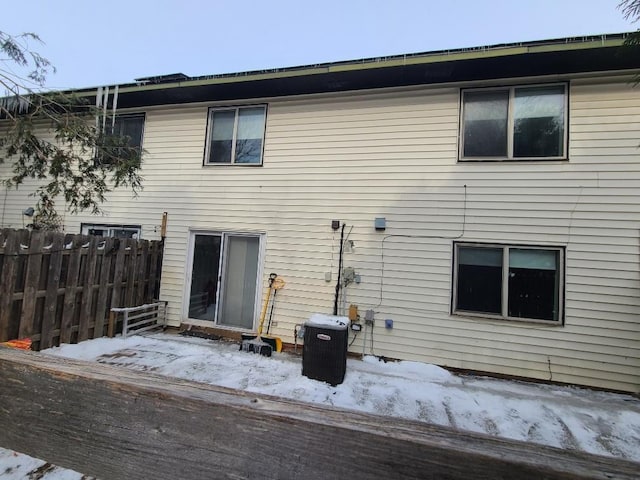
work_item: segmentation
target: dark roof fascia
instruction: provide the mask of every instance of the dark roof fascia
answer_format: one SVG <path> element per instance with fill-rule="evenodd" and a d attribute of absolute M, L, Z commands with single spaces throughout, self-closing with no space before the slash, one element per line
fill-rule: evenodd
<path fill-rule="evenodd" d="M 536 48 L 527 47 L 507 48 L 502 51 L 474 51 L 466 55 L 440 55 L 434 58 L 419 57 L 386 59 L 378 63 L 345 63 L 278 71 L 249 73 L 245 75 L 204 77 L 176 83 L 155 85 L 143 85 L 129 84 L 119 86 L 118 108 L 141 108 L 152 106 L 206 102 L 246 101 L 253 99 L 282 97 L 298 95 L 355 91 L 395 87 L 402 87 L 545 76 L 627 71 L 636 73 L 640 68 L 640 47 L 623 46 L 621 38 L 613 42 L 609 39 L 601 44 L 597 42 L 576 45 L 569 44 L 564 48 L 557 48 L 556 44 L 537 44 Z M 75 92 L 84 96 L 95 97 L 96 89 Z"/>

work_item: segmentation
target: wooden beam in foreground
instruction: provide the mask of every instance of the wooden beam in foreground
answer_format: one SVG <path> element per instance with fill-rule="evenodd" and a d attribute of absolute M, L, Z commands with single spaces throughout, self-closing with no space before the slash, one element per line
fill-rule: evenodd
<path fill-rule="evenodd" d="M 385 479 L 638 479 L 640 464 L 520 442 L 511 441 L 398 419 L 344 411 L 186 381 L 145 372 L 137 372 L 100 364 L 75 361 L 0 347 L 0 446 L 18 451 L 103 479 L 215 479 L 219 478 L 340 479 L 358 480 Z"/>

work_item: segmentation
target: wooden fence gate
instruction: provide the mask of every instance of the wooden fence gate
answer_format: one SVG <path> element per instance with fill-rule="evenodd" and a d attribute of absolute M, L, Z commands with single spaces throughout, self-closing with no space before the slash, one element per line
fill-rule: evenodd
<path fill-rule="evenodd" d="M 142 240 L 110 238 L 49 232 L 0 229 L 0 342 L 18 338 L 32 338 L 34 351 L 65 343 L 75 343 L 88 339 L 101 337 L 106 334 L 109 312 L 112 307 L 129 307 L 147 303 L 158 297 L 163 248 L 162 242 Z"/>

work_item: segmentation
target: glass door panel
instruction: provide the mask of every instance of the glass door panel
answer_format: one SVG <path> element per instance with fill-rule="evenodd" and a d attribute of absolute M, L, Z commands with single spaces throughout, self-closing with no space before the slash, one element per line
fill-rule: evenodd
<path fill-rule="evenodd" d="M 202 235 L 196 234 L 194 239 L 191 281 L 188 318 L 215 321 L 218 284 L 222 237 L 219 235 Z"/>
<path fill-rule="evenodd" d="M 221 306 L 217 322 L 221 325 L 241 328 L 252 329 L 254 324 L 258 267 L 259 247 L 259 237 L 253 236 L 225 235 L 225 255 L 223 263 L 223 277 L 221 295 Z"/>

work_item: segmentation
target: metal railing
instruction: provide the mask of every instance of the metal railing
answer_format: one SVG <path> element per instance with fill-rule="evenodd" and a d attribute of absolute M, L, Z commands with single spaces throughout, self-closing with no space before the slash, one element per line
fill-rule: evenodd
<path fill-rule="evenodd" d="M 157 328 L 165 328 L 167 325 L 166 311 L 167 301 L 159 301 L 154 303 L 141 305 L 136 307 L 116 308 L 111 308 L 111 315 L 109 323 L 109 337 L 114 336 L 116 326 L 119 321 L 118 316 L 122 313 L 122 336 L 123 338 Z"/>

